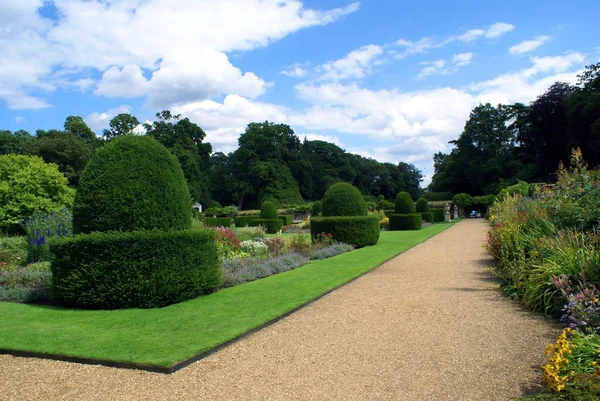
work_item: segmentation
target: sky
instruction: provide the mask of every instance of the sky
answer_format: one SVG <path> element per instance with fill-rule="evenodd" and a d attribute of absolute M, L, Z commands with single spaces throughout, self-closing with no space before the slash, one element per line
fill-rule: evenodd
<path fill-rule="evenodd" d="M 99 135 L 113 116 L 127 111 L 142 121 L 151 121 L 157 112 L 168 109 L 202 126 L 214 151 L 231 152 L 248 123 L 266 121 L 289 124 L 302 139 L 331 141 L 348 151 L 386 162 L 411 162 L 423 172 L 427 186 L 433 173 L 433 153 L 451 151 L 448 141 L 458 138 L 472 109 L 480 103 L 503 104 L 532 101 L 556 81 L 575 83 L 584 66 L 600 62 L 600 4 L 597 0 L 459 1 L 410 2 L 385 0 L 346 1 L 342 0 L 53 0 L 0 0 L 0 129 L 27 130 L 61 128 L 67 115 L 80 115 Z"/>

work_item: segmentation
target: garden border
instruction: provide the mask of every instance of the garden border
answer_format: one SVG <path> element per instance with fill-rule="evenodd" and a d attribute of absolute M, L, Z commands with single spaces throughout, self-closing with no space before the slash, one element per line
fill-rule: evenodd
<path fill-rule="evenodd" d="M 0 354 L 11 355 L 17 357 L 29 357 L 59 361 L 117 368 L 147 371 L 155 373 L 172 374 L 204 358 L 265 328 L 270 326 L 317 301 L 329 294 L 376 270 L 386 263 L 413 248 L 444 232 L 456 224 L 461 222 L 462 218 L 458 220 L 441 231 L 430 237 L 408 248 L 386 260 L 369 270 L 364 272 L 344 283 L 339 285 L 308 301 L 288 311 L 277 317 L 266 322 L 225 342 L 191 357 L 168 367 L 146 364 L 141 364 L 75 357 L 63 355 L 43 353 L 31 351 L 24 351 L 5 349 L 0 348 Z"/>

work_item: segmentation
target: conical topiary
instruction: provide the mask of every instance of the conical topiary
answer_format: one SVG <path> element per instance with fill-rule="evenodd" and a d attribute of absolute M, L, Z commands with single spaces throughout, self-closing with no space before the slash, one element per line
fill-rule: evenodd
<path fill-rule="evenodd" d="M 406 192 L 401 192 L 397 194 L 395 201 L 395 210 L 396 214 L 415 214 L 415 207 L 412 200 L 411 195 Z"/>

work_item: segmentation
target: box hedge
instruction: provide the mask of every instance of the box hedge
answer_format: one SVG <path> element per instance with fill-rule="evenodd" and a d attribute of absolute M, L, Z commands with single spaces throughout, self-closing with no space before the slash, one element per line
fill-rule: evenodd
<path fill-rule="evenodd" d="M 341 216 L 337 217 L 311 217 L 310 224 L 311 235 L 313 239 L 318 238 L 322 233 L 331 234 L 334 240 L 360 247 L 368 245 L 375 245 L 379 239 L 380 233 L 379 222 L 377 216 Z"/>
<path fill-rule="evenodd" d="M 270 201 L 266 201 L 261 204 L 260 218 L 265 220 L 270 219 L 277 219 L 277 211 L 276 207 L 274 203 Z"/>
<path fill-rule="evenodd" d="M 322 207 L 323 209 L 322 201 L 318 200 L 313 203 L 311 210 L 311 216 L 314 217 L 318 217 L 322 215 Z"/>
<path fill-rule="evenodd" d="M 399 192 L 396 197 L 395 202 L 395 214 L 415 214 L 415 207 L 411 197 L 409 193 L 405 192 Z"/>
<path fill-rule="evenodd" d="M 341 182 L 333 185 L 327 190 L 323 197 L 322 204 L 322 216 L 326 217 L 339 216 L 367 216 L 368 212 L 366 204 L 363 196 L 358 189 L 351 184 L 345 182 Z"/>
<path fill-rule="evenodd" d="M 249 226 L 263 226 L 268 234 L 275 234 L 282 230 L 283 225 L 283 221 L 278 218 L 274 219 L 254 219 L 249 222 Z"/>
<path fill-rule="evenodd" d="M 215 243 L 215 234 L 211 230 L 162 231 L 156 230 L 126 232 L 99 232 L 52 239 L 50 243 L 52 258 L 52 292 L 56 300 L 66 305 L 97 309 L 140 308 L 161 307 L 193 298 L 213 291 L 220 286 L 220 268 Z"/>
<path fill-rule="evenodd" d="M 418 213 L 423 213 L 430 212 L 429 202 L 423 197 L 422 197 L 417 200 L 415 207 L 415 211 Z"/>
<path fill-rule="evenodd" d="M 422 216 L 419 214 L 391 214 L 389 220 L 390 230 L 394 231 L 405 230 L 420 230 L 422 226 Z"/>
<path fill-rule="evenodd" d="M 292 215 L 279 215 L 278 218 L 282 220 L 284 226 L 293 224 L 292 223 Z"/>
<path fill-rule="evenodd" d="M 384 213 L 386 217 L 388 217 L 392 214 L 395 214 L 395 210 L 393 209 L 387 209 L 383 211 L 385 212 Z"/>
<path fill-rule="evenodd" d="M 445 210 L 443 209 L 438 209 L 435 208 L 431 209 L 431 211 L 432 215 L 433 213 L 434 222 L 444 222 L 445 220 Z"/>
<path fill-rule="evenodd" d="M 231 225 L 231 218 L 227 217 L 219 217 L 215 218 L 211 217 L 205 217 L 204 219 L 204 223 L 206 226 L 215 227 L 225 227 L 229 228 Z"/>
<path fill-rule="evenodd" d="M 434 218 L 433 213 L 429 212 L 421 212 L 420 214 L 423 220 L 429 223 L 434 223 Z"/>
<path fill-rule="evenodd" d="M 254 216 L 240 216 L 235 218 L 234 221 L 236 227 L 243 227 L 250 226 L 250 222 L 254 220 L 260 219 L 260 216 L 256 215 Z"/>
<path fill-rule="evenodd" d="M 192 205 L 188 186 L 178 160 L 162 145 L 151 137 L 128 135 L 113 140 L 98 149 L 83 172 L 76 193 L 73 208 L 73 219 L 74 233 L 88 233 L 98 231 L 126 231 L 160 229 L 164 230 L 177 229 L 186 229 L 191 227 Z"/>

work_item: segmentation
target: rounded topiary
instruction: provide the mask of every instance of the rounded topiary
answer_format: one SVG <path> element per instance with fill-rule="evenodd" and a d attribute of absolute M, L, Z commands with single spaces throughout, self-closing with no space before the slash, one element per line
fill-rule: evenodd
<path fill-rule="evenodd" d="M 262 203 L 262 204 L 260 212 L 260 219 L 277 219 L 277 210 L 274 203 L 269 201 L 266 201 Z"/>
<path fill-rule="evenodd" d="M 183 172 L 177 159 L 162 145 L 152 138 L 128 135 L 113 140 L 98 150 L 83 172 L 75 198 L 73 209 L 74 233 L 88 233 L 98 231 L 133 231 L 142 229 L 185 229 L 191 227 L 192 206 L 188 187 Z"/>
<path fill-rule="evenodd" d="M 311 235 L 314 240 L 320 239 L 323 235 L 331 236 L 335 241 L 345 243 L 359 247 L 370 245 L 374 245 L 378 242 L 380 235 L 379 221 L 377 216 L 345 216 L 321 217 L 311 218 L 310 225 Z"/>
<path fill-rule="evenodd" d="M 322 214 L 324 217 L 335 216 L 368 216 L 368 210 L 364 198 L 357 188 L 348 183 L 336 183 L 327 190 L 322 201 Z"/>
<path fill-rule="evenodd" d="M 415 207 L 412 200 L 411 195 L 406 192 L 399 192 L 395 200 L 395 210 L 396 214 L 415 214 Z"/>
<path fill-rule="evenodd" d="M 319 217 L 321 214 L 322 216 L 322 210 L 323 206 L 322 201 L 315 201 L 312 206 L 311 212 L 311 216 L 314 217 Z"/>
<path fill-rule="evenodd" d="M 389 217 L 389 225 L 391 231 L 418 230 L 422 229 L 422 217 L 420 214 L 416 214 L 394 214 Z"/>
<path fill-rule="evenodd" d="M 430 209 L 428 201 L 423 197 L 422 197 L 417 200 L 415 208 L 417 213 L 429 213 Z"/>

